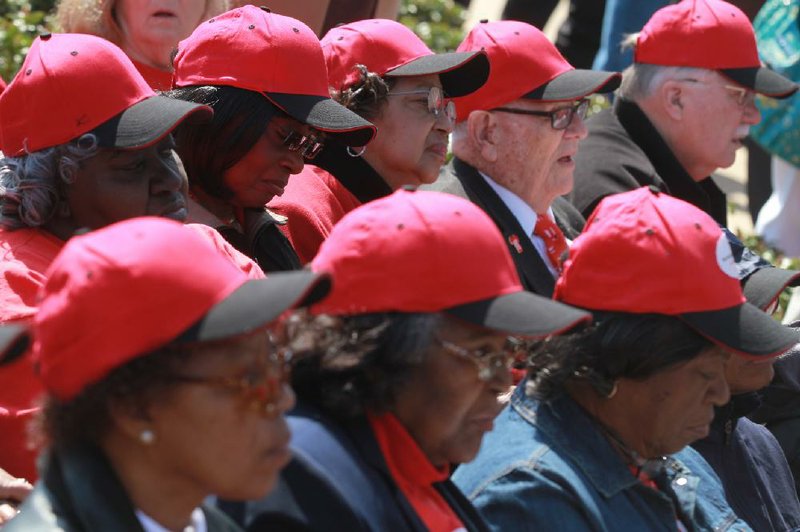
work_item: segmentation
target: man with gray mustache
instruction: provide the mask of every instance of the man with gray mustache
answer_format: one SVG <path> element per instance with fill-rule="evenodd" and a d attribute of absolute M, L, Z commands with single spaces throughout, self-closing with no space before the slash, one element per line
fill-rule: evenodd
<path fill-rule="evenodd" d="M 602 111 L 587 121 L 589 133 L 576 157 L 575 185 L 568 199 L 587 217 L 603 197 L 649 184 L 700 208 L 722 225 L 726 225 L 726 197 L 709 176 L 713 171 L 733 165 L 736 152 L 752 126 L 760 121 L 760 114 L 754 103 L 755 93 L 774 98 L 786 98 L 797 92 L 796 84 L 760 64 L 753 28 L 747 16 L 735 6 L 721 0 L 684 0 L 657 11 L 638 34 L 631 35 L 625 42 L 634 48 L 634 64 L 623 73 L 623 80 L 612 108 Z"/>

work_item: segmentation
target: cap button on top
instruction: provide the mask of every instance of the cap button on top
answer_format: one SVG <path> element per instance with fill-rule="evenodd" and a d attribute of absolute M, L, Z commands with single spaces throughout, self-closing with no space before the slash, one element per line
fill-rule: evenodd
<path fill-rule="evenodd" d="M 271 9 L 265 6 L 260 6 L 260 9 L 268 13 L 271 13 Z"/>
<path fill-rule="evenodd" d="M 52 34 L 48 32 L 47 32 L 40 34 L 40 39 L 43 40 L 49 40 L 52 36 Z"/>

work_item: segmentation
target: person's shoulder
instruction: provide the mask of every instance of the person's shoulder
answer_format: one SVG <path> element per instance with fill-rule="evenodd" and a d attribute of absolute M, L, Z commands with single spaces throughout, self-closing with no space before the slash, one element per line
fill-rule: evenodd
<path fill-rule="evenodd" d="M 261 279 L 265 277 L 264 273 L 258 265 L 250 258 L 239 251 L 232 245 L 214 228 L 203 224 L 191 223 L 184 226 L 200 236 L 210 245 L 226 258 L 238 269 L 252 279 Z"/>
<path fill-rule="evenodd" d="M 461 179 L 463 176 L 464 165 L 467 164 L 462 162 L 457 168 L 455 164 L 455 158 L 441 168 L 438 178 L 432 183 L 423 185 L 418 188 L 421 190 L 426 190 L 451 194 L 466 198 L 467 195 L 464 184 Z"/>
<path fill-rule="evenodd" d="M 18 514 L 2 527 L 3 532 L 77 532 L 81 530 L 63 516 L 55 511 L 53 496 L 49 489 L 40 481 L 21 506 Z"/>
<path fill-rule="evenodd" d="M 290 177 L 287 185 L 282 195 L 274 197 L 268 204 L 269 208 L 291 219 L 295 216 L 302 215 L 311 215 L 324 216 L 329 212 L 333 215 L 342 215 L 360 204 L 356 197 L 331 173 L 319 167 L 312 165 L 305 165 L 301 172 Z"/>
<path fill-rule="evenodd" d="M 260 500 L 247 502 L 244 517 L 246 530 L 323 531 L 346 530 L 350 531 L 369 530 L 338 486 L 315 465 L 306 460 L 303 456 L 296 454 L 288 465 L 281 471 L 276 486 L 267 496 Z"/>
<path fill-rule="evenodd" d="M 534 482 L 542 470 L 548 470 L 561 467 L 562 458 L 552 452 L 551 442 L 534 424 L 513 407 L 506 407 L 495 420 L 494 429 L 484 436 L 479 453 L 474 460 L 457 468 L 451 479 L 471 500 L 496 483 L 505 483 L 509 477 L 519 475 L 528 476 Z"/>
<path fill-rule="evenodd" d="M 2 263 L 17 262 L 22 263 L 31 268 L 42 271 L 46 269 L 64 245 L 63 241 L 46 231 L 38 228 L 24 228 L 14 230 L 0 229 L 0 253 L 2 253 L 2 260 L 0 260 L 0 268 L 4 267 Z"/>
<path fill-rule="evenodd" d="M 241 532 L 242 529 L 235 523 L 228 516 L 218 509 L 205 503 L 201 508 L 205 517 L 207 530 L 209 532 Z"/>

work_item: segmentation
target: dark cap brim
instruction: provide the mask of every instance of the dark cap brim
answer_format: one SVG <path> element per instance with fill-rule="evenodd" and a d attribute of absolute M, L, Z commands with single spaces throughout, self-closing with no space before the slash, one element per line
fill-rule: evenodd
<path fill-rule="evenodd" d="M 743 291 L 746 298 L 750 303 L 761 309 L 766 309 L 771 303 L 775 301 L 785 288 L 797 286 L 800 282 L 800 271 L 794 270 L 789 270 L 773 267 L 761 267 L 752 273 L 742 281 L 743 285 Z"/>
<path fill-rule="evenodd" d="M 208 106 L 158 95 L 145 99 L 135 104 L 91 131 L 98 137 L 98 145 L 105 148 L 136 149 L 147 147 L 158 142 L 185 120 L 194 123 L 201 123 L 209 121 L 213 115 L 212 109 Z"/>
<path fill-rule="evenodd" d="M 417 76 L 438 74 L 446 95 L 450 97 L 459 97 L 472 93 L 484 85 L 488 78 L 490 70 L 488 56 L 482 51 L 444 53 L 422 56 L 396 68 L 386 72 L 386 76 L 394 77 Z"/>
<path fill-rule="evenodd" d="M 572 100 L 585 97 L 595 93 L 611 92 L 620 86 L 621 76 L 618 72 L 597 71 L 578 69 L 573 69 L 565 72 L 557 76 L 552 80 L 541 85 L 532 91 L 522 96 L 523 98 L 546 101 L 559 101 Z"/>
<path fill-rule="evenodd" d="M 521 291 L 495 298 L 461 305 L 447 309 L 445 312 L 467 322 L 513 335 L 540 338 L 564 332 L 591 320 L 591 313 L 554 301 L 526 291 Z"/>
<path fill-rule="evenodd" d="M 766 67 L 755 67 L 751 68 L 725 69 L 720 70 L 721 73 L 735 82 L 756 92 L 772 98 L 782 99 L 790 96 L 797 91 L 798 85 L 792 81 L 778 73 Z"/>
<path fill-rule="evenodd" d="M 376 132 L 375 126 L 355 113 L 330 98 L 320 96 L 280 93 L 263 93 L 266 97 L 287 114 L 302 123 L 307 124 L 334 137 L 338 142 L 347 146 L 364 146 L 373 138 Z"/>
<path fill-rule="evenodd" d="M 800 332 L 780 324 L 755 306 L 748 302 L 738 306 L 720 310 L 690 313 L 685 313 L 678 316 L 700 334 L 721 347 L 739 354 L 752 357 L 772 357 L 782 354 L 800 341 Z"/>
<path fill-rule="evenodd" d="M 9 363 L 17 359 L 27 351 L 30 345 L 31 339 L 27 326 L 19 323 L 7 323 L 0 326 L 0 365 Z"/>
<path fill-rule="evenodd" d="M 212 307 L 206 315 L 175 339 L 173 343 L 188 343 L 212 341 L 240 336 L 264 328 L 288 310 L 313 304 L 327 295 L 331 286 L 330 275 L 303 270 L 270 274 L 268 278 L 248 281 L 219 303 Z"/>

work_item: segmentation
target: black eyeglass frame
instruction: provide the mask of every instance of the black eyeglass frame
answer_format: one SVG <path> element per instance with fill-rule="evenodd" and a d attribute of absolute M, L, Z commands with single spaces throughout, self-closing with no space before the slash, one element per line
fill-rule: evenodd
<path fill-rule="evenodd" d="M 571 105 L 557 108 L 551 111 L 539 111 L 515 108 L 501 107 L 491 109 L 491 112 L 505 112 L 505 113 L 545 117 L 550 118 L 552 129 L 559 131 L 567 129 L 571 125 L 576 113 L 583 121 L 587 114 L 590 103 L 590 99 L 584 98 Z"/>

